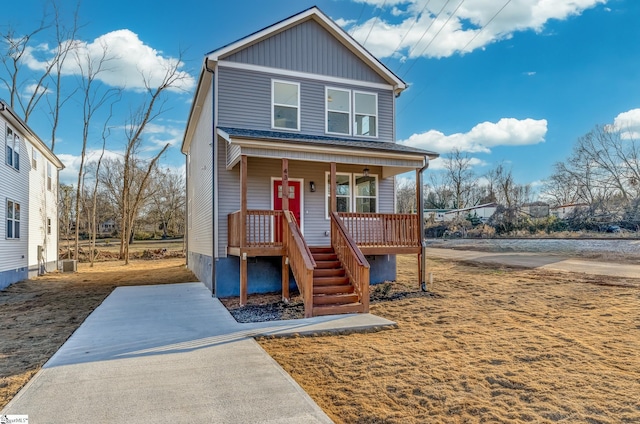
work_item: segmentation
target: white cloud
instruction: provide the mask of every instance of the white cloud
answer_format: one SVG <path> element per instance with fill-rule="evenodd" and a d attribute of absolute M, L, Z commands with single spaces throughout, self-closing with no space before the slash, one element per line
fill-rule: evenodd
<path fill-rule="evenodd" d="M 614 120 L 613 125 L 616 129 L 620 130 L 623 138 L 630 139 L 640 139 L 640 108 L 636 108 L 625 112 L 620 113 Z"/>
<path fill-rule="evenodd" d="M 528 71 L 530 72 L 525 72 L 524 75 L 528 76 L 532 76 L 536 75 L 536 72 L 534 71 Z"/>
<path fill-rule="evenodd" d="M 430 161 L 428 171 L 436 171 L 445 169 L 445 160 L 442 156 L 438 158 Z M 469 165 L 472 167 L 476 167 L 487 166 L 488 164 L 487 162 L 475 157 L 471 157 L 469 160 Z"/>
<path fill-rule="evenodd" d="M 77 185 L 78 172 L 80 167 L 80 162 L 81 160 L 80 155 L 75 155 L 63 153 L 57 153 L 56 155 L 64 165 L 65 167 L 60 173 L 60 179 L 61 183 L 72 185 Z M 85 160 L 85 166 L 88 164 L 97 162 L 102 150 L 94 149 L 88 149 Z M 106 150 L 103 159 L 115 159 L 123 157 L 123 153 Z"/>
<path fill-rule="evenodd" d="M 151 123 L 145 127 L 144 136 L 146 140 L 153 144 L 156 148 L 160 148 L 168 143 L 172 146 L 181 145 L 183 134 L 183 130 L 184 129 L 161 124 Z"/>
<path fill-rule="evenodd" d="M 476 125 L 468 132 L 448 135 L 436 130 L 431 130 L 418 134 L 414 134 L 407 139 L 398 142 L 405 145 L 434 151 L 442 154 L 449 152 L 456 148 L 462 151 L 475 153 L 479 152 L 489 153 L 491 148 L 497 146 L 515 146 L 536 144 L 544 141 L 547 130 L 547 119 L 536 120 L 529 118 L 521 120 L 513 118 L 502 118 L 497 123 L 485 122 Z"/>
<path fill-rule="evenodd" d="M 439 58 L 450 56 L 457 53 L 467 53 L 500 40 L 511 38 L 514 32 L 529 30 L 541 32 L 549 20 L 565 20 L 599 4 L 605 4 L 608 0 L 522 0 L 510 2 L 496 17 L 496 14 L 505 3 L 492 0 L 480 0 L 464 2 L 439 0 L 426 3 L 427 0 L 397 0 L 392 1 L 376 0 L 355 1 L 389 9 L 389 16 L 372 17 L 362 24 L 350 28 L 350 32 L 358 41 L 363 42 L 367 39 L 366 48 L 378 57 L 388 57 L 394 54 L 414 58 L 422 56 Z M 407 16 L 403 21 L 395 22 L 396 16 Z M 373 32 L 368 36 L 373 24 Z"/>
<path fill-rule="evenodd" d="M 105 56 L 103 67 L 104 71 L 97 75 L 97 79 L 110 86 L 136 90 L 145 90 L 145 79 L 152 88 L 158 86 L 164 79 L 166 71 L 177 64 L 179 71 L 175 82 L 170 89 L 175 91 L 180 90 L 190 91 L 195 87 L 195 78 L 181 68 L 185 65 L 176 58 L 162 55 L 163 53 L 143 43 L 135 33 L 126 29 L 122 29 L 105 34 L 90 42 L 84 41 L 76 41 L 74 53 L 66 61 L 63 70 L 64 75 L 79 75 L 81 65 L 85 70 L 90 62 L 96 67 L 101 59 Z M 45 45 L 40 45 L 27 51 L 24 58 L 25 63 L 30 69 L 41 70 L 46 66 L 46 52 L 50 57 L 54 50 Z"/>

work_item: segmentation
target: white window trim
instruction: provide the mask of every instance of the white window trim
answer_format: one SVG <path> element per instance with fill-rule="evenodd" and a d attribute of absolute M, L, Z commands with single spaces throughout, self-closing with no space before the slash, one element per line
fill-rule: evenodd
<path fill-rule="evenodd" d="M 5 219 L 5 238 L 8 240 L 20 240 L 22 237 L 16 237 L 15 227 L 15 223 L 18 223 L 19 232 L 21 233 L 21 228 L 20 222 L 21 224 L 22 219 L 15 219 L 15 205 L 21 205 L 21 203 L 14 200 L 10 198 L 6 198 L 5 201 L 6 214 Z M 8 226 L 9 216 L 8 205 L 9 201 L 13 203 L 13 217 L 11 220 L 13 226 L 12 237 L 9 237 L 8 232 Z M 21 211 L 20 212 L 22 215 L 22 208 L 20 207 Z"/>
<path fill-rule="evenodd" d="M 300 117 L 301 113 L 300 112 L 301 107 L 300 103 L 301 95 L 300 84 L 301 83 L 297 82 L 275 79 L 271 79 L 271 128 L 274 129 L 288 131 L 300 131 L 301 126 Z M 275 121 L 274 112 L 275 106 L 292 107 L 291 105 L 277 104 L 275 102 L 275 83 L 288 84 L 297 86 L 297 128 L 293 129 L 284 127 L 279 127 L 275 125 Z"/>
<path fill-rule="evenodd" d="M 379 131 L 378 127 L 379 123 L 378 112 L 378 93 L 374 92 L 369 92 L 357 90 L 353 90 L 352 96 L 353 110 L 353 119 L 352 117 L 353 124 L 353 128 L 354 136 L 370 138 L 374 139 L 378 138 Z M 355 98 L 356 94 L 373 95 L 375 98 L 375 130 L 376 134 L 375 136 L 367 135 L 355 134 L 356 129 L 356 125 L 355 123 L 357 114 L 356 109 Z M 370 115 L 364 115 L 367 116 L 372 116 Z"/>
<path fill-rule="evenodd" d="M 20 172 L 20 143 L 21 139 L 17 132 L 7 124 L 5 126 L 5 140 L 4 146 L 5 152 L 5 164 L 10 167 L 14 169 L 15 172 Z M 9 138 L 8 134 L 10 130 L 13 138 L 11 148 L 11 163 L 9 163 L 9 157 L 7 154 L 7 148 L 9 144 Z M 16 143 L 18 146 L 18 162 L 15 161 Z"/>
<path fill-rule="evenodd" d="M 343 88 L 329 86 L 325 86 L 325 95 L 324 99 L 325 107 L 325 133 L 328 134 L 344 136 L 350 136 L 352 133 L 352 103 L 353 103 L 351 90 Z M 349 101 L 349 105 L 348 118 L 348 122 L 349 128 L 348 133 L 330 132 L 328 126 L 328 117 L 330 110 L 329 111 L 328 92 L 330 90 L 340 91 L 348 93 Z M 345 113 L 343 112 L 331 111 L 337 113 Z"/>
<path fill-rule="evenodd" d="M 53 191 L 53 167 L 51 163 L 47 161 L 46 166 L 46 178 L 47 190 L 49 191 Z"/>
<path fill-rule="evenodd" d="M 300 182 L 300 220 L 299 224 L 301 232 L 304 236 L 304 212 L 305 214 L 304 206 L 305 208 L 304 199 L 304 179 L 296 178 L 289 178 L 288 181 Z M 270 198 L 270 206 L 271 210 L 274 210 L 274 182 L 278 181 L 282 181 L 282 177 L 271 177 L 270 190 L 271 195 Z M 272 240 L 274 240 L 274 236 L 272 233 Z"/>
<path fill-rule="evenodd" d="M 369 174 L 369 176 L 375 178 L 376 190 L 376 196 L 356 196 L 356 177 L 364 175 L 361 173 L 336 172 L 336 175 L 345 175 L 349 176 L 349 184 L 350 190 L 349 201 L 350 211 L 355 213 L 356 207 L 356 198 L 376 198 L 376 212 L 377 214 L 380 208 L 379 199 L 380 199 L 379 192 L 379 174 Z M 329 221 L 330 217 L 328 212 L 329 208 L 330 186 L 329 180 L 330 172 L 325 171 L 325 182 L 326 186 L 325 191 L 325 219 Z M 345 195 L 340 197 L 346 197 Z"/>

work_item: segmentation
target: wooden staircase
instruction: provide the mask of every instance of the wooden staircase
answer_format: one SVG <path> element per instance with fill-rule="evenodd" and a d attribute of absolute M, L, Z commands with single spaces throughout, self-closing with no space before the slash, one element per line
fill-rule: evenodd
<path fill-rule="evenodd" d="M 316 267 L 313 272 L 313 316 L 355 313 L 359 313 L 364 312 L 364 306 L 359 300 L 358 296 L 333 248 L 329 247 L 310 247 L 309 249 L 316 263 Z"/>

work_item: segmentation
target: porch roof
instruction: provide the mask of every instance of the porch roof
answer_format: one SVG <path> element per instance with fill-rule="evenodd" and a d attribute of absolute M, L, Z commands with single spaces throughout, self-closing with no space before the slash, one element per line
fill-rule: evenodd
<path fill-rule="evenodd" d="M 256 152 L 255 156 L 272 156 L 264 152 L 277 152 L 275 157 L 288 157 L 292 159 L 300 158 L 292 154 L 303 152 L 306 158 L 312 160 L 356 163 L 362 161 L 383 166 L 415 168 L 418 163 L 423 163 L 425 158 L 433 159 L 439 157 L 437 153 L 390 142 L 358 140 L 336 137 L 310 135 L 305 134 L 223 127 L 218 127 L 217 133 L 230 144 L 236 146 L 236 153 L 227 158 L 227 165 L 230 169 L 236 164 L 240 154 L 248 154 L 253 157 L 252 152 Z M 316 153 L 313 159 L 310 155 Z M 391 174 L 398 173 L 399 169 Z"/>

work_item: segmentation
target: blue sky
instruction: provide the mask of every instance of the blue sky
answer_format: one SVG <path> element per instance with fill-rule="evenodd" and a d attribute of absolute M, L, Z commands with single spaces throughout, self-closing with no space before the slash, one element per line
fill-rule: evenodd
<path fill-rule="evenodd" d="M 195 83 L 205 53 L 314 5 L 335 20 L 410 85 L 397 102 L 397 141 L 447 154 L 454 146 L 472 155 L 475 170 L 479 175 L 500 163 L 509 163 L 518 182 L 538 184 L 552 172 L 553 163 L 566 159 L 576 139 L 597 125 L 616 123 L 640 132 L 640 2 L 632 0 L 421 0 L 291 0 L 185 1 L 175 2 L 143 0 L 129 1 L 113 0 L 109 2 L 84 1 L 80 8 L 81 38 L 89 47 L 105 40 L 117 55 L 118 72 L 102 81 L 106 84 L 127 86 L 112 123 L 116 127 L 108 148 L 116 156 L 123 145 L 116 131 L 131 106 L 140 100 L 138 69 L 151 69 L 183 52 L 185 78 L 182 89 L 168 94 L 169 110 L 156 121 L 147 135 L 146 150 L 150 155 L 166 141 L 173 144 L 163 160 L 164 165 L 179 168 L 185 163 L 179 149 Z M 76 168 L 79 149 L 78 107 L 70 105 L 65 115 L 56 152 L 69 168 L 62 175 L 68 180 Z M 4 4 L 0 28 L 32 29 L 46 2 L 42 0 L 25 0 Z M 44 114 L 30 118 L 30 126 L 48 142 L 49 124 Z M 0 97 L 7 98 L 6 90 L 0 88 Z M 431 167 L 437 170 L 441 165 L 435 160 Z M 99 148 L 95 141 L 88 147 Z M 67 81 L 74 79 L 70 70 Z M 65 9 L 67 18 L 73 10 Z M 73 3 L 65 0 L 64 8 Z"/>

